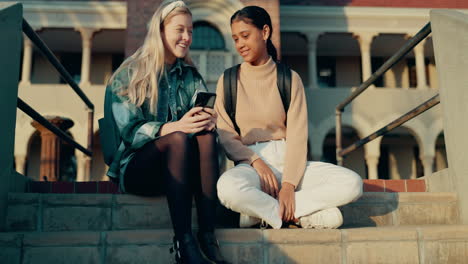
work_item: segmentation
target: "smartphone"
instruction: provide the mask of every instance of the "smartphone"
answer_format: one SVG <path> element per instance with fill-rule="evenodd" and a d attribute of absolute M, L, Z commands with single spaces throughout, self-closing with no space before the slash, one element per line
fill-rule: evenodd
<path fill-rule="evenodd" d="M 216 97 L 216 95 L 215 93 L 205 92 L 198 92 L 195 101 L 195 107 L 203 107 L 214 108 L 215 101 Z"/>

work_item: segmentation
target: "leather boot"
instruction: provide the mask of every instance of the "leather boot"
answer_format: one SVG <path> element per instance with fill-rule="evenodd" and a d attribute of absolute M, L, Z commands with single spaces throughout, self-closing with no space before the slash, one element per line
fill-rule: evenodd
<path fill-rule="evenodd" d="M 170 250 L 171 253 L 175 252 L 175 259 L 177 264 L 211 264 L 215 263 L 205 257 L 201 251 L 195 239 L 192 234 L 188 233 L 189 234 L 184 234 L 181 240 L 177 240 L 174 236 L 173 241 L 173 246 Z"/>
<path fill-rule="evenodd" d="M 198 235 L 198 240 L 203 253 L 204 253 L 206 257 L 212 261 L 217 264 L 230 264 L 229 262 L 225 261 L 220 251 L 219 243 L 215 236 L 213 232 L 199 232 Z"/>

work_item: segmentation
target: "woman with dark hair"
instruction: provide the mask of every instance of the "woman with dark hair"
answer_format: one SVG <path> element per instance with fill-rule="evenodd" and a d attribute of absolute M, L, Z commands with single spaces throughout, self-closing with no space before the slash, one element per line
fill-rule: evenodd
<path fill-rule="evenodd" d="M 229 158 L 236 163 L 235 167 L 225 172 L 220 178 L 217 185 L 219 199 L 226 207 L 241 213 L 240 227 L 253 226 L 263 220 L 275 229 L 281 228 L 283 222 L 294 222 L 305 228 L 338 228 L 343 222 L 341 211 L 336 207 L 349 203 L 362 195 L 362 180 L 360 176 L 348 169 L 327 163 L 307 161 L 307 145 L 308 125 L 306 101 L 303 84 L 299 76 L 295 71 L 291 71 L 291 87 L 289 108 L 286 113 L 277 84 L 277 52 L 271 40 L 273 29 L 270 17 L 262 7 L 248 6 L 236 12 L 231 18 L 231 30 L 236 49 L 244 61 L 238 68 L 235 119 L 232 121 L 224 103 L 232 98 L 224 98 L 226 88 L 223 81 L 228 76 L 221 76 L 217 84 L 217 100 L 215 108 L 218 114 L 217 127 L 220 140 Z"/>
<path fill-rule="evenodd" d="M 219 168 L 217 155 L 215 127 L 217 116 L 213 109 L 193 106 L 198 92 L 207 91 L 204 82 L 191 60 L 188 53 L 192 40 L 192 15 L 184 1 L 164 0 L 154 13 L 148 25 L 148 31 L 143 44 L 136 52 L 124 61 L 111 78 L 106 89 L 105 108 L 106 118 L 112 118 L 118 131 L 120 142 L 117 152 L 111 154 L 112 160 L 107 175 L 119 183 L 123 192 L 146 196 L 156 195 L 160 189 L 166 192 L 171 219 L 174 230 L 174 248 L 177 263 L 228 263 L 223 260 L 215 234 L 216 183 L 219 176 Z M 199 227 L 198 238 L 199 246 L 192 234 L 191 217 L 193 195 L 196 202 Z"/>

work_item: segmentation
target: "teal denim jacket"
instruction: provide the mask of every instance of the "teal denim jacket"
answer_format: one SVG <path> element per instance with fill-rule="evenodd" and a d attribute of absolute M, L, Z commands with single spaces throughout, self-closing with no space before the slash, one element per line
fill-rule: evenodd
<path fill-rule="evenodd" d="M 124 192 L 123 176 L 127 166 L 137 150 L 147 143 L 157 138 L 157 135 L 162 125 L 168 122 L 173 122 L 178 120 L 188 111 L 193 107 L 196 94 L 200 91 L 207 91 L 206 86 L 201 76 L 194 66 L 185 63 L 182 59 L 178 59 L 174 65 L 167 72 L 166 77 L 160 80 L 159 85 L 157 108 L 156 114 L 152 113 L 149 108 L 149 100 L 145 100 L 142 106 L 138 107 L 134 104 L 130 103 L 127 96 L 121 95 L 121 91 L 126 89 L 129 83 L 129 78 L 130 74 L 128 69 L 122 69 L 106 87 L 106 92 L 111 92 L 111 103 L 104 106 L 111 107 L 111 111 L 120 134 L 121 142 L 107 173 L 109 177 L 119 178 L 120 182 L 120 188 Z"/>

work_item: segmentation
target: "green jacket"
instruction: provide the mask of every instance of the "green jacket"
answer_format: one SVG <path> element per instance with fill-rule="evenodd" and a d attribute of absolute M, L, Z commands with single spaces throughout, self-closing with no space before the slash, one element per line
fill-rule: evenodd
<path fill-rule="evenodd" d="M 167 72 L 166 78 L 161 79 L 159 83 L 159 88 L 156 114 L 151 113 L 149 106 L 149 100 L 145 101 L 142 106 L 138 107 L 134 104 L 130 103 L 127 96 L 121 96 L 120 91 L 127 89 L 130 74 L 128 69 L 122 69 L 106 87 L 106 93 L 109 95 L 110 101 L 105 103 L 105 107 L 104 111 L 112 114 L 119 132 L 121 142 L 116 153 L 114 155 L 107 174 L 110 177 L 118 178 L 120 181 L 120 188 L 124 192 L 123 176 L 127 166 L 137 150 L 147 143 L 157 138 L 157 134 L 163 124 L 179 120 L 183 115 L 193 107 L 196 94 L 200 91 L 207 91 L 204 81 L 194 66 L 188 65 L 179 58 L 176 62 Z"/>

